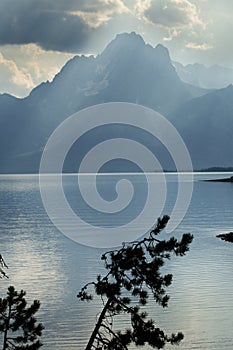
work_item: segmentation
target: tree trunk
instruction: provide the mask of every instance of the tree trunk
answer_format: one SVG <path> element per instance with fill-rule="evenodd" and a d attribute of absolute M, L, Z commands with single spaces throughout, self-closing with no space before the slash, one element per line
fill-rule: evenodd
<path fill-rule="evenodd" d="M 106 303 L 99 317 L 95 327 L 93 331 L 86 347 L 85 350 L 91 350 L 93 344 L 95 340 L 96 336 L 97 335 L 102 322 L 105 316 L 106 312 L 108 309 L 113 299 L 111 298 L 109 298 Z"/>
<path fill-rule="evenodd" d="M 6 350 L 7 348 L 7 336 L 9 328 L 10 321 L 11 315 L 11 305 L 9 305 L 8 315 L 6 321 L 5 326 L 6 324 L 6 327 L 4 333 L 3 346 L 3 350 Z"/>

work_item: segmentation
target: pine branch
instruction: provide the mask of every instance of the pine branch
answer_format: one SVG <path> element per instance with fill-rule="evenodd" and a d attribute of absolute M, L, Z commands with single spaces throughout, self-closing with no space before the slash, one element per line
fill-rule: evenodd
<path fill-rule="evenodd" d="M 101 258 L 104 262 L 107 272 L 105 276 L 97 276 L 97 281 L 86 284 L 81 290 L 78 296 L 81 300 L 90 300 L 94 297 L 86 291 L 89 286 L 93 285 L 95 289 L 95 293 L 102 298 L 107 297 L 107 301 L 104 306 L 87 346 L 85 350 L 91 350 L 98 338 L 98 344 L 102 341 L 102 345 L 107 349 L 103 335 L 100 329 L 102 327 L 106 329 L 113 338 L 109 341 L 109 349 L 128 349 L 123 347 L 133 342 L 137 345 L 143 345 L 146 343 L 153 347 L 162 348 L 168 341 L 172 344 L 177 344 L 184 336 L 180 333 L 169 337 L 161 330 L 155 327 L 152 320 L 147 320 L 147 313 L 139 313 L 141 305 L 145 305 L 149 299 L 148 291 L 151 291 L 155 301 L 163 307 L 168 305 L 169 296 L 166 293 L 166 289 L 172 282 L 172 274 L 162 275 L 161 268 L 164 264 L 166 260 L 170 259 L 171 255 L 184 256 L 189 249 L 189 244 L 192 242 L 193 236 L 189 234 L 184 234 L 179 242 L 174 236 L 167 240 L 161 240 L 157 238 L 158 234 L 163 230 L 169 220 L 169 216 L 165 216 L 161 219 L 158 219 L 156 227 L 150 232 L 148 237 L 129 243 L 123 243 L 123 247 L 118 250 L 111 250 L 103 254 Z M 104 323 L 108 319 L 125 312 L 130 314 L 131 319 L 132 333 L 129 329 L 125 334 L 113 332 L 111 327 Z M 137 302 L 137 307 L 128 306 L 131 302 L 131 297 Z M 132 296 L 121 296 L 124 291 Z M 103 349 L 98 346 L 94 349 Z"/>

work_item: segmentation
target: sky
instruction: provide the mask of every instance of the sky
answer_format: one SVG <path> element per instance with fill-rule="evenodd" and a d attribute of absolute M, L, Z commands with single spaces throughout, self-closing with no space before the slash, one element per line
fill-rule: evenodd
<path fill-rule="evenodd" d="M 27 96 L 34 87 L 44 81 L 51 81 L 65 63 L 75 55 L 88 55 L 101 53 L 106 46 L 118 33 L 134 31 L 142 36 L 146 42 L 154 46 L 160 43 L 168 48 L 172 59 L 185 64 L 198 62 L 209 66 L 217 64 L 227 67 L 233 68 L 233 0 L 228 0 L 0 0 L 0 93 L 8 93 L 20 97 Z"/>

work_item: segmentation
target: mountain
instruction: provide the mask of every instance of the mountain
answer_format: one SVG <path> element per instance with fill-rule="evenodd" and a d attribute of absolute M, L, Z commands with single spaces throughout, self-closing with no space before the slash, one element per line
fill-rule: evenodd
<path fill-rule="evenodd" d="M 100 61 L 102 66 L 107 68 L 108 82 L 108 89 L 104 92 L 104 96 L 111 100 L 135 102 L 155 109 L 165 114 L 171 111 L 177 106 L 191 98 L 192 95 L 187 87 L 180 80 L 171 62 L 168 50 L 160 44 L 155 48 L 149 45 L 146 45 L 142 38 L 138 35 L 131 33 L 130 35 L 126 34 L 118 35 L 115 40 L 108 45 L 106 49 L 100 57 Z"/>
<path fill-rule="evenodd" d="M 233 89 L 232 85 L 222 89 L 208 90 L 191 85 L 181 80 L 170 58 L 168 50 L 160 44 L 154 48 L 144 42 L 141 36 L 134 33 L 129 34 L 125 33 L 117 35 L 101 54 L 96 57 L 77 56 L 70 60 L 55 77 L 53 81 L 43 83 L 34 89 L 28 97 L 21 99 L 16 98 L 7 94 L 0 95 L 0 173 L 25 173 L 38 172 L 40 158 L 47 140 L 56 127 L 70 115 L 86 107 L 100 103 L 118 101 L 136 103 L 147 106 L 162 113 L 175 125 L 186 143 L 191 154 L 195 169 L 207 168 L 215 166 L 228 167 L 232 165 L 233 125 Z M 74 145 L 63 167 L 67 171 L 76 171 L 78 159 L 89 149 L 95 145 L 100 136 L 104 139 L 118 136 L 122 136 L 122 129 L 110 125 L 105 131 L 105 135 L 98 130 L 88 138 L 82 140 L 81 152 L 77 152 Z M 164 149 L 158 144 L 152 147 L 152 141 L 149 135 L 139 134 L 130 128 L 123 131 L 126 137 L 133 138 L 156 151 L 162 160 L 162 166 L 167 169 L 172 169 L 174 165 Z M 126 164 L 118 161 L 117 169 L 126 169 Z M 104 170 L 109 171 L 114 168 L 111 163 Z"/>
<path fill-rule="evenodd" d="M 203 96 L 191 100 L 187 102 L 170 115 L 170 118 L 182 136 L 189 150 L 195 169 L 207 168 L 216 165 L 223 167 L 229 167 L 233 162 L 233 86 L 231 84 L 226 88 L 217 90 Z"/>
<path fill-rule="evenodd" d="M 133 102 L 148 106 L 158 110 L 166 114 L 182 103 L 190 99 L 193 95 L 188 86 L 180 80 L 171 62 L 168 50 L 160 44 L 155 48 L 149 45 L 146 45 L 142 37 L 134 33 L 129 34 L 125 33 L 117 36 L 106 48 L 100 56 L 94 57 L 76 57 L 69 61 L 55 78 L 52 83 L 46 83 L 42 84 L 32 91 L 29 97 L 25 99 L 26 104 L 33 104 L 34 107 L 43 100 L 44 105 L 50 108 L 55 98 L 56 102 L 66 115 L 85 107 L 97 103 L 113 101 Z"/>
<path fill-rule="evenodd" d="M 196 63 L 194 64 L 189 64 L 185 66 L 177 62 L 173 62 L 174 66 L 176 69 L 177 73 L 181 80 L 185 82 L 202 88 L 209 89 L 220 89 L 226 87 L 233 82 L 233 69 L 227 68 L 218 65 L 210 66 L 212 67 L 207 67 L 201 64 Z"/>
<path fill-rule="evenodd" d="M 147 106 L 167 115 L 184 103 L 196 96 L 203 94 L 203 91 L 192 88 L 180 80 L 172 63 L 167 49 L 161 45 L 154 48 L 146 44 L 141 36 L 134 33 L 128 34 L 124 33 L 117 36 L 98 57 L 77 56 L 70 60 L 55 77 L 52 82 L 43 83 L 34 89 L 29 96 L 23 99 L 18 99 L 6 94 L 0 95 L 0 172 L 37 172 L 41 153 L 48 137 L 59 124 L 70 115 L 86 107 L 96 104 L 115 101 L 130 102 L 141 104 Z"/>

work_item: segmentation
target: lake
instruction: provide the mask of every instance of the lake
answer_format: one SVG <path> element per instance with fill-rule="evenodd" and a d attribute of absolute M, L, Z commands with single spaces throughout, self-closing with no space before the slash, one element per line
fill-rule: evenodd
<path fill-rule="evenodd" d="M 1 280 L 0 287 L 1 296 L 5 296 L 6 287 L 11 284 L 17 288 L 26 290 L 28 300 L 40 299 L 41 303 L 38 319 L 43 322 L 45 328 L 42 339 L 45 350 L 84 349 L 88 338 L 96 321 L 96 316 L 101 309 L 101 304 L 97 297 L 90 303 L 81 302 L 75 297 L 83 284 L 94 279 L 97 274 L 104 271 L 100 256 L 104 250 L 79 244 L 69 239 L 58 230 L 49 219 L 42 203 L 39 188 L 39 180 L 37 175 L 0 175 L 0 217 L 1 251 L 9 267 L 8 273 L 10 280 Z M 231 231 L 233 227 L 233 183 L 227 183 L 198 181 L 203 179 L 228 177 L 233 174 L 221 173 L 196 173 L 194 177 L 194 189 L 190 206 L 182 222 L 173 234 L 179 237 L 182 233 L 189 232 L 194 235 L 194 240 L 186 257 L 172 259 L 166 266 L 166 270 L 173 274 L 173 284 L 168 290 L 170 297 L 168 309 L 163 309 L 154 304 L 150 304 L 150 315 L 155 319 L 157 324 L 168 333 L 182 331 L 185 337 L 179 348 L 183 350 L 199 349 L 212 350 L 233 349 L 232 325 L 233 295 L 233 245 L 215 238 L 217 234 Z M 122 216 L 101 215 L 86 206 L 80 196 L 80 192 L 76 190 L 76 175 L 63 175 L 64 190 L 74 211 L 93 225 L 107 227 L 111 227 L 116 224 L 122 225 L 140 210 L 145 199 L 143 195 L 145 187 L 143 175 L 126 174 L 127 178 L 133 180 L 139 189 L 139 194 L 132 200 L 132 204 Z M 167 186 L 167 197 L 163 214 L 170 214 L 177 194 L 177 174 L 166 174 Z M 108 200 L 114 200 L 114 184 L 120 175 L 100 175 L 98 187 L 103 197 Z M 48 181 L 48 191 L 57 189 L 51 176 Z M 92 180 L 92 175 L 83 175 L 87 188 Z M 82 238 L 82 225 L 76 228 Z M 165 349 L 171 349 L 175 346 L 168 345 Z M 120 325 L 127 321 L 122 319 Z M 142 228 L 147 222 L 142 222 Z M 154 173 L 154 180 L 158 179 Z M 135 230 L 135 234 L 141 234 Z"/>

